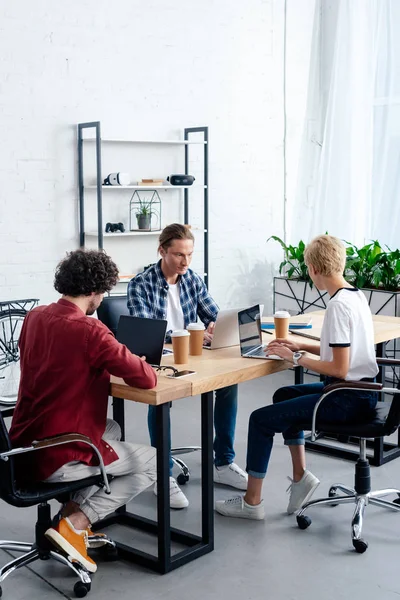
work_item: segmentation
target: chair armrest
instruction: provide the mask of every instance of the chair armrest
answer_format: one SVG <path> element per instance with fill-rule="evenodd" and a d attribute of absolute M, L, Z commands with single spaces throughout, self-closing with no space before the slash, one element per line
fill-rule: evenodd
<path fill-rule="evenodd" d="M 314 408 L 312 419 L 311 441 L 316 441 L 316 422 L 317 412 L 321 404 L 330 394 L 334 392 L 342 389 L 353 390 L 361 390 L 359 389 L 381 392 L 387 389 L 383 387 L 383 385 L 379 383 L 355 381 L 347 381 L 331 384 L 325 387 L 322 395 L 316 404 Z"/>
<path fill-rule="evenodd" d="M 32 446 L 36 449 L 38 449 L 70 442 L 75 442 L 79 441 L 91 445 L 93 444 L 90 438 L 81 434 L 70 433 L 64 434 L 47 438 L 40 440 L 36 440 L 32 442 Z"/>
<path fill-rule="evenodd" d="M 377 358 L 377 364 L 383 366 L 400 366 L 400 359 L 388 358 Z"/>
<path fill-rule="evenodd" d="M 37 440 L 33 441 L 31 446 L 16 448 L 0 454 L 0 459 L 6 461 L 12 456 L 46 448 L 57 446 L 70 443 L 78 443 L 76 442 L 84 443 L 90 446 L 96 454 L 99 461 L 99 466 L 103 481 L 103 486 L 106 493 L 111 495 L 111 489 L 110 489 L 107 475 L 101 453 L 91 440 L 90 438 L 84 435 L 76 433 L 68 433 L 41 440 Z"/>

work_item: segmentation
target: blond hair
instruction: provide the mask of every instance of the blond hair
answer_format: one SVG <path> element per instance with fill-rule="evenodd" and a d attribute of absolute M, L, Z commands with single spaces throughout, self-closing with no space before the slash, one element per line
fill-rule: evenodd
<path fill-rule="evenodd" d="M 346 250 L 344 244 L 336 237 L 328 235 L 321 235 L 314 238 L 306 247 L 304 253 L 304 260 L 307 266 L 312 265 L 314 269 L 324 276 L 330 276 L 338 273 L 343 274 L 346 260 Z"/>
<path fill-rule="evenodd" d="M 178 240 L 192 240 L 194 243 L 194 237 L 190 230 L 190 228 L 186 225 L 175 223 L 166 226 L 162 231 L 159 237 L 159 250 L 161 247 L 165 250 L 172 245 L 173 241 Z"/>

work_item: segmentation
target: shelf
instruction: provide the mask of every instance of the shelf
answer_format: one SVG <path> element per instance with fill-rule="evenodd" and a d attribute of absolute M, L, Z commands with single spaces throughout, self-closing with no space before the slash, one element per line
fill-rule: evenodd
<path fill-rule="evenodd" d="M 103 232 L 103 237 L 110 237 L 112 238 L 119 237 L 140 236 L 159 235 L 162 230 L 154 230 L 152 231 L 144 230 L 142 231 L 127 231 L 123 233 L 119 232 L 112 233 L 110 232 Z M 94 231 L 88 231 L 90 232 L 85 232 L 85 236 L 90 237 L 94 237 L 98 238 L 98 233 Z"/>
<path fill-rule="evenodd" d="M 149 191 L 160 189 L 168 190 L 169 189 L 189 189 L 187 188 L 196 189 L 206 189 L 208 186 L 200 185 L 186 185 L 169 185 L 146 186 L 140 185 L 129 185 L 101 186 L 102 190 L 132 189 L 133 190 L 144 190 L 142 191 L 151 190 Z M 85 185 L 85 189 L 97 189 L 97 185 Z"/>
<path fill-rule="evenodd" d="M 207 144 L 207 141 L 172 140 L 135 140 L 112 138 L 102 138 L 100 142 L 111 143 L 117 143 L 140 144 L 144 144 L 175 145 L 203 145 Z M 84 138 L 82 142 L 95 142 L 97 138 Z"/>
<path fill-rule="evenodd" d="M 124 233 L 118 232 L 113 233 L 109 232 L 103 232 L 103 237 L 109 237 L 113 238 L 118 237 L 143 236 L 154 235 L 159 235 L 162 229 L 150 231 L 146 230 L 140 231 L 125 231 Z M 89 231 L 85 232 L 85 236 L 89 237 L 93 237 L 97 238 L 99 234 L 95 231 Z M 192 231 L 207 233 L 207 229 L 198 228 L 191 228 Z"/>

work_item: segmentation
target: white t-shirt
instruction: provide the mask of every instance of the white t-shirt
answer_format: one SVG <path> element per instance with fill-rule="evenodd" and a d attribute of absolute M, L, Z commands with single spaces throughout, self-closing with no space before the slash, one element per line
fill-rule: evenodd
<path fill-rule="evenodd" d="M 184 329 L 184 317 L 182 309 L 180 302 L 180 285 L 178 281 L 176 284 L 169 284 L 169 288 L 167 296 L 167 331 Z"/>
<path fill-rule="evenodd" d="M 374 332 L 370 309 L 363 292 L 355 288 L 341 288 L 329 300 L 321 332 L 320 351 L 320 358 L 324 361 L 333 361 L 332 347 L 350 347 L 350 357 L 348 373 L 344 380 L 353 380 L 357 381 L 363 378 L 374 378 L 378 372 L 374 347 Z"/>

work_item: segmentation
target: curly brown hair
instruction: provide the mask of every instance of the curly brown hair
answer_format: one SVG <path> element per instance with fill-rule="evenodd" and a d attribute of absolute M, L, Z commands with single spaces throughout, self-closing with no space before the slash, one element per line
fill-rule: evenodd
<path fill-rule="evenodd" d="M 73 297 L 84 296 L 88 296 L 94 293 L 98 294 L 108 292 L 116 285 L 118 278 L 118 269 L 116 265 L 108 255 L 103 250 L 88 250 L 80 249 L 67 253 L 67 255 L 57 266 L 55 274 L 54 287 L 61 294 Z"/>

